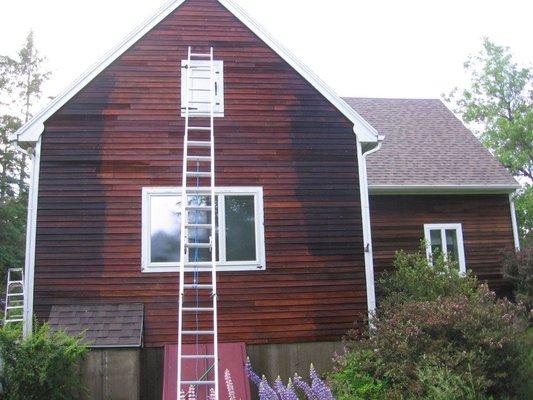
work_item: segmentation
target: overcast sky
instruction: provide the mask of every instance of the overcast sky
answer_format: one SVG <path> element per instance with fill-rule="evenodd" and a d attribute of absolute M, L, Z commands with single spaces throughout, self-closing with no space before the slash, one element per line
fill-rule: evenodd
<path fill-rule="evenodd" d="M 465 82 L 462 64 L 468 55 L 479 50 L 483 36 L 487 36 L 497 43 L 510 46 L 518 62 L 533 65 L 533 1 L 523 0 L 418 0 L 364 0 L 235 0 L 281 42 L 342 96 L 434 98 Z M 0 54 L 13 54 L 20 48 L 28 31 L 34 29 L 38 47 L 48 59 L 47 65 L 54 75 L 45 88 L 46 95 L 56 95 L 167 0 L 3 0 L 0 27 Z"/>

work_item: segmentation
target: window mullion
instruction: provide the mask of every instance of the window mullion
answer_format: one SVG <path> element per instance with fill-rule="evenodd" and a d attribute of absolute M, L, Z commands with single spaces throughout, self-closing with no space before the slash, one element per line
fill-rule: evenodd
<path fill-rule="evenodd" d="M 219 251 L 219 263 L 226 263 L 226 237 L 225 214 L 225 196 L 221 193 L 218 197 L 218 218 L 219 232 L 218 230 L 219 241 L 218 245 Z"/>
<path fill-rule="evenodd" d="M 447 229 L 443 228 L 441 230 L 441 243 L 444 260 L 447 261 L 448 257 L 447 243 L 446 234 L 446 230 Z"/>

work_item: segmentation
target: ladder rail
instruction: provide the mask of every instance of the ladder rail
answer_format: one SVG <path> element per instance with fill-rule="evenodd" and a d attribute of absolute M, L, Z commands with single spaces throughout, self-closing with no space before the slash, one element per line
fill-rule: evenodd
<path fill-rule="evenodd" d="M 21 268 L 12 268 L 7 270 L 7 276 L 5 300 L 4 317 L 3 322 L 5 326 L 7 323 L 24 322 L 24 317 L 23 313 L 25 300 L 24 281 L 24 270 Z M 13 273 L 20 273 L 20 278 L 13 278 Z M 20 314 L 19 310 L 23 311 Z M 11 311 L 16 310 L 18 311 Z"/>

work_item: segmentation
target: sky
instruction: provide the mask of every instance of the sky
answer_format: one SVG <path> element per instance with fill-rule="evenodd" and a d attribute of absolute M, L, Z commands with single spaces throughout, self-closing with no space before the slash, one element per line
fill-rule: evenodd
<path fill-rule="evenodd" d="M 469 55 L 479 51 L 484 35 L 501 45 L 510 46 L 517 62 L 533 66 L 533 22 L 533 0 L 402 0 L 234 0 L 286 47 L 317 74 L 341 96 L 412 98 L 437 98 L 457 86 L 464 86 L 467 82 L 462 64 Z M 160 7 L 167 0 L 12 0 L 3 2 L 0 27 L 0 54 L 15 55 L 30 30 L 34 30 L 37 47 L 47 58 L 47 67 L 54 74 L 44 88 L 45 96 L 55 96 L 112 48 L 125 36 Z"/>

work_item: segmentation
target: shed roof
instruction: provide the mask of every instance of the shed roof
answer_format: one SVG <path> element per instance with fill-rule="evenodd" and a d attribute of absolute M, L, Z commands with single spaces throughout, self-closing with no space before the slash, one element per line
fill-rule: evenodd
<path fill-rule="evenodd" d="M 512 176 L 446 106 L 439 99 L 398 99 L 376 98 L 344 98 L 350 105 L 385 137 L 384 141 L 380 150 L 368 156 L 368 181 L 371 190 L 396 190 L 405 188 L 434 190 L 439 187 L 443 189 L 471 189 L 513 191 L 519 185 Z"/>
<path fill-rule="evenodd" d="M 108 304 L 54 305 L 51 310 L 48 322 L 53 330 L 62 330 L 72 335 L 83 334 L 84 338 L 83 342 L 92 347 L 140 347 L 142 343 L 143 315 L 143 303 L 130 303 L 126 304 Z"/>

